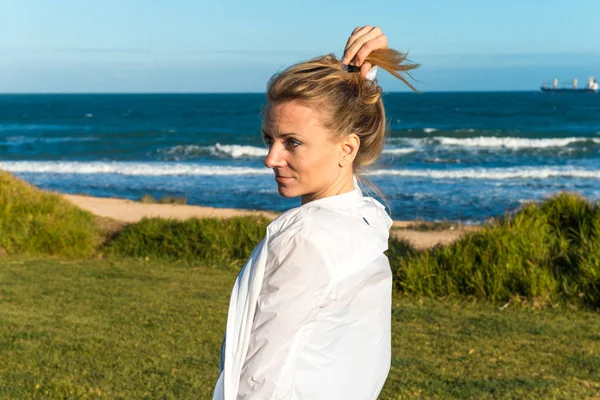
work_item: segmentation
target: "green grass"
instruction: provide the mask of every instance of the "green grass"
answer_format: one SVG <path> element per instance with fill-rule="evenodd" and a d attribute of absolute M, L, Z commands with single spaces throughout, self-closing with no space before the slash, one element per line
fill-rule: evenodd
<path fill-rule="evenodd" d="M 236 271 L 154 261 L 116 260 L 91 260 L 77 261 L 8 257 L 0 260 L 0 399 L 209 399 L 217 375 L 220 345 L 225 324 L 227 304 Z M 487 303 L 465 301 L 458 298 L 434 300 L 396 294 L 393 306 L 393 362 L 381 399 L 439 398 L 502 399 L 585 399 L 600 395 L 600 321 L 598 313 L 571 308 L 535 309 L 512 304 L 502 310 Z"/>
<path fill-rule="evenodd" d="M 540 204 L 530 204 L 517 214 L 505 218 L 467 235 L 451 245 L 424 251 L 408 257 L 391 257 L 391 265 L 395 271 L 397 287 L 400 291 L 429 297 L 468 296 L 497 303 L 522 298 L 539 305 L 572 304 L 595 308 L 600 307 L 600 207 L 574 195 L 560 194 Z"/>
<path fill-rule="evenodd" d="M 149 194 L 144 194 L 140 199 L 140 203 L 151 204 L 166 204 L 187 205 L 187 197 L 168 196 L 164 196 L 159 198 L 158 199 Z"/>
<path fill-rule="evenodd" d="M 216 379 L 220 345 L 226 313 L 226 306 L 232 286 L 233 274 L 207 268 L 196 269 L 175 264 L 163 265 L 158 263 L 93 261 L 70 262 L 28 259 L 0 260 L 0 291 L 2 306 L 0 317 L 0 398 L 20 399 L 31 398 L 47 399 L 78 398 L 136 399 L 147 398 L 160 399 L 207 398 Z"/>
<path fill-rule="evenodd" d="M 0 253 L 17 254 L 44 254 L 71 257 L 89 257 L 95 253 L 101 240 L 101 233 L 96 223 L 93 215 L 72 205 L 58 195 L 42 191 L 14 177 L 8 173 L 0 171 L 0 249 Z"/>
<path fill-rule="evenodd" d="M 563 193 L 539 204 L 531 203 L 517 213 L 492 222 L 476 232 L 471 232 L 451 245 L 416 252 L 408 243 L 392 239 L 388 253 L 397 288 L 400 292 L 433 298 L 459 296 L 484 300 L 497 304 L 511 300 L 528 302 L 539 306 L 570 305 L 600 309 L 600 206 L 576 195 Z M 41 191 L 7 173 L 0 172 L 0 254 L 21 254 L 75 257 L 109 256 L 169 261 L 181 260 L 187 264 L 236 269 L 240 267 L 263 236 L 269 221 L 261 217 L 240 217 L 228 219 L 192 219 L 181 221 L 153 218 L 127 225 L 110 234 L 104 233 L 97 218 L 67 202 L 58 195 Z"/>
<path fill-rule="evenodd" d="M 194 218 L 183 221 L 155 218 L 144 219 L 138 223 L 128 225 L 111 240 L 106 249 L 107 253 L 119 256 L 168 260 L 184 260 L 191 265 L 206 265 L 221 268 L 241 267 L 254 248 L 264 236 L 269 221 L 262 217 L 237 217 L 228 219 L 219 219 L 215 218 L 199 219 Z"/>

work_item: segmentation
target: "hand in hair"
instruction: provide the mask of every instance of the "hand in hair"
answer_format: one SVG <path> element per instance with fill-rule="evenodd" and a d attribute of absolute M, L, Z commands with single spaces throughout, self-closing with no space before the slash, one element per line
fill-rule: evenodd
<path fill-rule="evenodd" d="M 364 77 L 366 77 L 367 73 L 372 67 L 371 63 L 365 60 L 372 51 L 387 48 L 388 44 L 388 40 L 379 27 L 373 27 L 366 25 L 367 26 L 355 28 L 348 40 L 344 50 L 344 54 L 341 63 L 354 65 L 360 67 L 360 74 Z"/>

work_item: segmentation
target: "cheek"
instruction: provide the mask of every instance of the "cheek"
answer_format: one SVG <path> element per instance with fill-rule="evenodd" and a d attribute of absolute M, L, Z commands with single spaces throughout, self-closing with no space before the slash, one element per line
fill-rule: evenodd
<path fill-rule="evenodd" d="M 319 151 L 308 152 L 304 154 L 297 154 L 291 162 L 297 169 L 302 174 L 318 180 L 328 179 L 331 175 L 336 173 L 338 165 L 337 155 L 333 149 L 326 148 Z"/>

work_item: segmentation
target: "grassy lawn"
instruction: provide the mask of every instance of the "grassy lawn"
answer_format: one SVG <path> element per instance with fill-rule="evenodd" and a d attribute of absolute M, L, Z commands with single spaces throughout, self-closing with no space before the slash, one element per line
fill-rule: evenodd
<path fill-rule="evenodd" d="M 69 261 L 47 258 L 0 257 L 0 398 L 17 399 L 97 399 L 209 399 L 217 374 L 219 351 L 225 322 L 227 301 L 236 274 L 209 268 L 195 268 L 175 263 L 166 264 L 150 261 Z M 430 300 L 398 295 L 394 301 L 393 344 L 393 366 L 381 398 L 564 399 L 600 398 L 600 319 L 598 313 L 567 308 L 536 310 L 511 305 L 502 310 L 495 306 L 456 299 Z"/>

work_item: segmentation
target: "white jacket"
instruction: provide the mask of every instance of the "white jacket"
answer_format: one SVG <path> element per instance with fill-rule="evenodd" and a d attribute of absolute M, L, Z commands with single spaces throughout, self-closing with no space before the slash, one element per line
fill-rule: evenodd
<path fill-rule="evenodd" d="M 268 226 L 265 238 L 254 250 L 238 276 L 231 297 L 222 356 L 221 373 L 212 400 L 254 399 L 259 400 L 349 400 L 376 399 L 388 375 L 391 358 L 391 300 L 392 278 L 388 260 L 383 253 L 387 248 L 391 220 L 380 203 L 369 197 L 364 197 L 358 188 L 351 192 L 316 200 L 283 213 Z"/>

